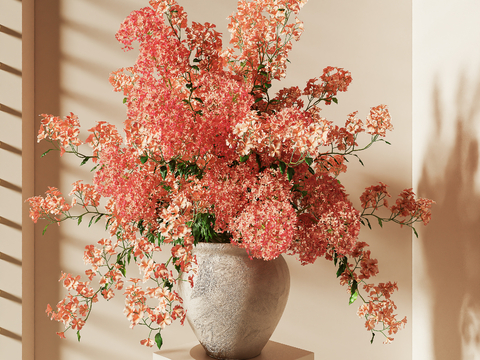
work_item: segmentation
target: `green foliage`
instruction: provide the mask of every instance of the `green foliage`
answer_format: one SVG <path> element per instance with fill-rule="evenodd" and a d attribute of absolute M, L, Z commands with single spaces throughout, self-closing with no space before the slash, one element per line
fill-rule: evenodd
<path fill-rule="evenodd" d="M 168 164 L 169 167 L 172 174 L 175 174 L 176 164 L 176 163 L 175 159 L 172 159 Z"/>
<path fill-rule="evenodd" d="M 43 157 L 48 153 L 53 150 L 56 150 L 54 149 L 48 149 L 48 150 L 44 152 L 41 156 L 42 157 Z"/>
<path fill-rule="evenodd" d="M 149 155 L 142 155 L 141 157 L 140 155 L 140 160 L 142 164 L 145 164 L 149 157 L 147 156 Z"/>
<path fill-rule="evenodd" d="M 351 287 L 351 295 L 349 299 L 349 305 L 350 305 L 357 299 L 358 295 L 358 284 L 356 280 L 353 280 Z"/>
<path fill-rule="evenodd" d="M 167 167 L 167 166 L 163 165 L 165 166 L 161 166 L 160 169 L 159 168 L 162 178 L 165 179 L 167 175 L 168 170 Z"/>
<path fill-rule="evenodd" d="M 290 182 L 293 178 L 295 172 L 294 168 L 290 167 L 288 167 L 287 172 L 287 177 Z"/>
<path fill-rule="evenodd" d="M 175 177 L 183 177 L 186 179 L 191 176 L 195 176 L 200 179 L 201 179 L 203 175 L 203 171 L 196 163 L 184 162 L 178 162 L 174 168 L 174 173 Z"/>
<path fill-rule="evenodd" d="M 160 330 L 155 336 L 155 342 L 159 350 L 160 348 L 161 350 L 162 344 L 163 346 L 163 341 L 162 337 L 160 333 Z"/>
<path fill-rule="evenodd" d="M 214 238 L 216 234 L 213 229 L 215 224 L 215 218 L 213 214 L 205 213 L 201 213 L 196 215 L 195 220 L 191 227 L 192 231 L 192 235 L 194 236 L 194 243 L 203 242 L 210 242 Z"/>
<path fill-rule="evenodd" d="M 349 299 L 349 305 L 350 305 L 357 299 L 358 295 L 358 291 L 356 291 L 352 294 L 351 295 Z"/>
<path fill-rule="evenodd" d="M 81 163 L 80 166 L 82 166 L 87 163 L 90 158 L 93 158 L 90 156 L 85 156 L 85 157 Z"/>
<path fill-rule="evenodd" d="M 348 262 L 347 259 L 347 257 L 343 256 L 340 260 L 339 267 L 336 273 L 337 278 L 341 276 L 342 273 L 346 270 Z"/>

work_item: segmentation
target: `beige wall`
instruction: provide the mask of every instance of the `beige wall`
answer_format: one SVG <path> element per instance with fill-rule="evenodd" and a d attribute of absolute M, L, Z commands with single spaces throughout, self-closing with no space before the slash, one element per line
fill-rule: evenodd
<path fill-rule="evenodd" d="M 414 241 L 414 288 L 413 305 L 415 321 L 413 339 L 414 359 L 423 360 L 480 359 L 480 212 L 479 144 L 480 131 L 480 28 L 478 17 L 480 10 L 480 2 L 467 0 L 457 1 L 443 1 L 423 0 L 414 2 L 413 13 L 413 113 L 414 117 L 413 140 L 413 156 L 414 185 L 423 196 L 434 198 L 437 202 L 431 224 L 421 234 L 419 241 Z"/>
<path fill-rule="evenodd" d="M 326 117 L 343 122 L 348 113 L 358 109 L 360 117 L 365 117 L 370 107 L 383 103 L 388 104 L 394 119 L 395 132 L 389 136 L 392 146 L 379 144 L 363 157 L 366 168 L 352 162 L 350 176 L 341 178 L 353 199 L 357 199 L 364 187 L 380 181 L 387 182 L 393 195 L 411 185 L 412 44 L 411 1 L 371 0 L 348 2 L 310 0 L 299 17 L 305 22 L 305 32 L 300 43 L 295 43 L 285 86 L 296 85 L 302 87 L 309 78 L 319 76 L 323 67 L 330 65 L 344 67 L 352 72 L 354 80 L 348 93 L 339 96 L 339 105 L 324 109 Z M 79 115 L 85 130 L 101 119 L 120 125 L 125 118 L 121 95 L 112 92 L 107 79 L 110 71 L 133 63 L 135 54 L 123 53 L 113 36 L 123 18 L 146 2 L 127 0 L 113 2 L 89 0 L 47 0 L 35 3 L 35 91 L 34 114 L 49 113 L 64 115 L 71 111 Z M 348 296 L 335 278 L 333 264 L 324 260 L 304 268 L 292 258 L 288 259 L 292 276 L 291 296 L 285 313 L 272 339 L 315 352 L 317 357 L 329 359 L 338 356 L 374 359 L 407 359 L 412 357 L 411 258 L 411 233 L 406 229 L 387 226 L 363 232 L 362 239 L 370 243 L 372 252 L 379 260 L 381 274 L 376 281 L 398 280 L 400 291 L 396 297 L 400 315 L 408 315 L 410 321 L 406 329 L 400 332 L 392 345 L 383 345 L 380 338 L 371 346 L 370 337 L 363 327 L 363 321 L 355 316 L 356 305 L 348 306 Z M 123 305 L 120 298 L 98 304 L 82 335 L 82 342 L 78 344 L 72 332 L 67 340 L 60 341 L 55 334 L 61 327 L 48 320 L 44 312 L 47 303 L 55 304 L 65 294 L 57 281 L 61 270 L 81 274 L 84 268 L 81 253 L 86 244 L 94 243 L 102 236 L 101 225 L 92 231 L 85 225 L 64 224 L 61 228 L 51 227 L 42 238 L 42 224 L 35 228 L 35 360 L 118 359 L 151 359 L 152 350 L 142 347 L 138 343 L 143 334 L 141 329 L 131 330 L 122 314 Z M 40 160 L 45 144 L 35 147 L 35 194 L 42 194 L 48 186 L 59 186 L 66 194 L 74 180 L 89 177 L 88 168 L 78 168 L 78 160 L 65 157 L 59 160 L 54 153 Z M 181 2 L 190 14 L 190 20 L 215 22 L 222 31 L 228 22 L 224 19 L 235 9 L 235 0 L 189 0 Z M 165 333 L 166 349 L 172 349 L 186 341 L 194 341 L 193 335 L 188 327 L 175 326 Z M 35 115 L 36 129 L 40 119 Z M 25 146 L 32 145 L 25 139 Z"/>
<path fill-rule="evenodd" d="M 22 325 L 20 320 L 22 316 L 22 275 L 21 266 L 22 262 L 21 215 L 22 208 L 21 201 L 22 194 L 21 169 L 22 133 L 21 110 L 22 72 L 21 3 L 12 3 L 0 12 L 0 44 L 9 51 L 0 50 L 0 107 L 0 203 L 11 204 L 8 208 L 3 205 L 0 214 L 0 349 L 7 349 L 7 354 L 20 359 L 14 355 L 21 354 L 21 345 Z M 11 171 L 9 164 L 14 164 L 14 168 L 19 171 Z M 8 82 L 9 86 L 2 86 Z"/>

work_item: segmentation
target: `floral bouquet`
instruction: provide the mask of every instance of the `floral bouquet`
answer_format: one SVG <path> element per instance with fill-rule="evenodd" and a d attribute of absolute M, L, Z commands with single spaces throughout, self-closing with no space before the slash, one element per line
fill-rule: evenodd
<path fill-rule="evenodd" d="M 284 253 L 296 256 L 303 265 L 315 262 L 320 257 L 333 261 L 340 284 L 348 287 L 350 302 L 361 301 L 358 313 L 373 336 L 380 331 L 387 344 L 407 320 L 397 320 L 391 294 L 398 288 L 395 282 L 372 284 L 368 280 L 378 273 L 377 260 L 373 259 L 366 243 L 358 240 L 361 227 L 392 222 L 413 228 L 415 222 L 429 223 L 432 200 L 416 199 L 411 189 L 404 190 L 391 206 L 387 200 L 390 196 L 383 182 L 365 189 L 359 210 L 354 207 L 337 176 L 347 171 L 347 157 L 359 158 L 358 153 L 378 142 L 386 142 L 383 138 L 392 127 L 390 113 L 385 105 L 374 106 L 364 121 L 356 117 L 357 111 L 349 114 L 342 128 L 321 116 L 320 104 L 338 103 L 337 95 L 347 89 L 352 80 L 351 73 L 341 68 L 326 67 L 321 75 L 308 81 L 304 88 L 292 87 L 282 89 L 272 96 L 269 92 L 273 81 L 284 77 L 293 39 L 298 41 L 303 31 L 303 23 L 296 17 L 305 0 L 239 0 L 237 12 L 230 16 L 231 47 L 223 49 L 221 35 L 213 24 L 187 23 L 187 14 L 175 0 L 149 0 L 149 6 L 133 12 L 125 20 L 115 36 L 128 51 L 136 40 L 139 45 L 139 56 L 133 67 L 118 69 L 109 76 L 114 90 L 123 93 L 127 112 L 123 137 L 111 123 L 99 122 L 84 141 L 79 140 L 79 121 L 73 113 L 63 119 L 44 113 L 38 138 L 48 140 L 60 154 L 71 153 L 82 159 L 81 165 L 93 162 L 93 184 L 76 181 L 71 192 L 72 202 L 67 202 L 58 189 L 49 188 L 45 197 L 29 198 L 31 219 L 47 219 L 49 224 L 72 220 L 94 223 L 104 219 L 108 235 L 84 251 L 86 282 L 79 276 L 64 273 L 61 279 L 69 294 L 53 309 L 48 305 L 47 314 L 79 334 L 95 303 L 102 297 L 109 300 L 119 293 L 125 296 L 124 312 L 132 327 L 143 324 L 149 331 L 141 344 L 162 346 L 161 331 L 178 318 L 183 324 L 185 312 L 175 287 L 182 273 L 187 273 L 191 282 L 197 267 L 192 248 L 199 242 L 227 242 L 244 249 L 253 258 L 271 260 Z M 165 244 L 171 244 L 171 257 L 164 263 L 157 260 L 158 253 Z M 127 264 L 136 263 L 142 275 L 139 279 L 127 277 Z M 79 150 L 84 143 L 93 150 L 87 156 Z M 358 145 L 361 133 L 367 133 L 362 145 Z"/>

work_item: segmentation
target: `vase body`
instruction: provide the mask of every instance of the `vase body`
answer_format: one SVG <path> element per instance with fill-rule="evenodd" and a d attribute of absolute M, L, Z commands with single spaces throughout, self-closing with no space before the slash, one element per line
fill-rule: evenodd
<path fill-rule="evenodd" d="M 250 259 L 245 250 L 229 244 L 218 244 L 200 243 L 194 248 L 193 252 L 197 259 L 198 271 L 194 278 L 194 287 L 192 288 L 187 280 L 180 283 L 180 294 L 183 299 L 188 321 L 200 343 L 210 357 L 221 359 L 250 359 L 260 354 L 276 327 L 281 317 L 287 301 L 290 284 L 289 270 L 282 256 L 270 261 Z"/>

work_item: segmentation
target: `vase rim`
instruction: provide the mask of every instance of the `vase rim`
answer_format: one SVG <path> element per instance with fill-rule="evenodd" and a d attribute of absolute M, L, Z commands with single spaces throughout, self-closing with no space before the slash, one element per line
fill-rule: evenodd
<path fill-rule="evenodd" d="M 231 243 L 207 243 L 201 242 L 203 243 L 198 243 L 194 246 L 193 250 L 195 253 L 195 250 L 205 252 L 234 252 L 236 256 L 237 255 L 243 255 L 248 256 L 248 255 L 247 251 L 243 248 L 236 246 Z"/>

